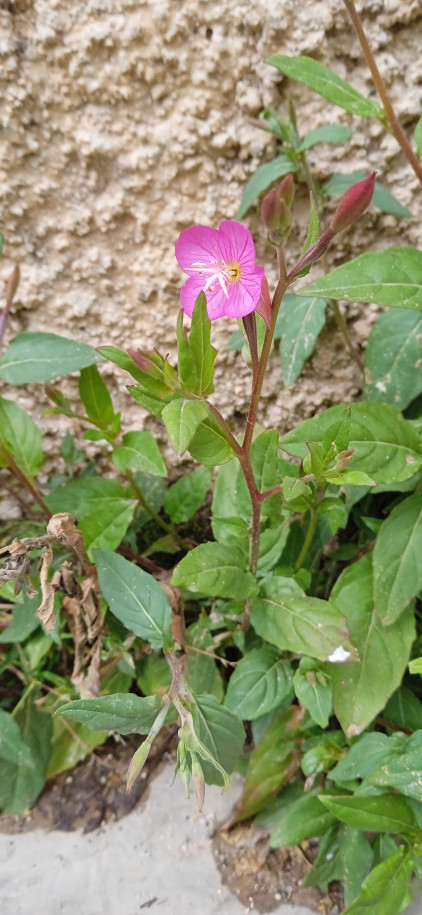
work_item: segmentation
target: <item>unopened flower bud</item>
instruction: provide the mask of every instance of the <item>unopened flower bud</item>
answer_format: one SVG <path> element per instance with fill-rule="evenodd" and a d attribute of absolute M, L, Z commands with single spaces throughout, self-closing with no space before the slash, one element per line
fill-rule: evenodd
<path fill-rule="evenodd" d="M 261 207 L 261 217 L 264 224 L 271 234 L 276 233 L 284 237 L 288 234 L 292 223 L 292 215 L 290 209 L 293 202 L 295 191 L 295 187 L 293 175 L 289 174 L 283 180 L 278 187 L 270 190 L 264 198 Z"/>
<path fill-rule="evenodd" d="M 294 278 L 306 268 L 310 266 L 322 257 L 327 250 L 334 236 L 334 231 L 329 227 L 305 253 L 288 276 L 289 281 Z"/>
<path fill-rule="evenodd" d="M 283 199 L 287 207 L 289 208 L 292 206 L 294 199 L 296 187 L 295 184 L 293 174 L 289 173 L 281 182 L 278 188 L 278 193 L 281 199 Z"/>
<path fill-rule="evenodd" d="M 192 753 L 191 757 L 192 771 L 192 775 L 195 792 L 197 798 L 199 811 L 202 811 L 205 797 L 205 781 L 202 767 L 196 754 Z"/>
<path fill-rule="evenodd" d="M 148 351 L 128 349 L 128 353 L 134 362 L 144 373 L 149 375 L 158 379 L 162 379 L 162 372 L 158 366 L 155 354 Z"/>
<path fill-rule="evenodd" d="M 344 468 L 351 460 L 354 454 L 355 450 L 354 448 L 350 448 L 342 451 L 338 454 L 335 464 L 337 470 Z"/>
<path fill-rule="evenodd" d="M 281 213 L 281 201 L 278 195 L 278 188 L 273 188 L 267 193 L 262 202 L 261 207 L 261 220 L 269 231 L 278 231 L 278 229 Z"/>
<path fill-rule="evenodd" d="M 373 171 L 368 177 L 349 188 L 341 199 L 332 219 L 330 223 L 331 230 L 336 234 L 344 230 L 350 226 L 361 217 L 369 205 L 373 195 L 376 177 L 377 172 Z"/>

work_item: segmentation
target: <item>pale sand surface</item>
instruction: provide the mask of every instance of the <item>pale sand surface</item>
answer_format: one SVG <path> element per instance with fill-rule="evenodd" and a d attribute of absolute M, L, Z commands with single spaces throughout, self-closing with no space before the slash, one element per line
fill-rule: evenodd
<path fill-rule="evenodd" d="M 136 915 L 144 912 L 159 915 L 244 915 L 255 910 L 246 907 L 221 884 L 220 876 L 212 855 L 210 836 L 216 824 L 226 819 L 239 792 L 239 782 L 225 796 L 216 788 L 208 788 L 205 813 L 197 814 L 193 799 L 187 801 L 178 782 L 171 788 L 173 765 L 167 765 L 153 782 L 146 800 L 126 818 L 85 835 L 80 832 L 35 831 L 17 835 L 0 834 L 0 915 Z M 276 915 L 311 915 L 309 908 L 282 904 L 274 911 Z M 422 901 L 419 897 L 406 912 L 410 915 L 422 915 Z"/>

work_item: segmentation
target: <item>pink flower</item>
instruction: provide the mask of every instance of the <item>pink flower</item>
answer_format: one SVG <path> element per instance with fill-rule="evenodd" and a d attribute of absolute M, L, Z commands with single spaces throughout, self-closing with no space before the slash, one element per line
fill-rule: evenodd
<path fill-rule="evenodd" d="M 221 223 L 218 230 L 204 226 L 192 226 L 182 232 L 176 244 L 176 257 L 179 264 L 188 277 L 181 290 L 181 304 L 185 313 L 191 316 L 197 296 L 203 291 L 206 295 L 209 318 L 213 320 L 223 316 L 241 318 L 255 310 L 261 297 L 265 269 L 255 264 L 256 253 L 252 236 L 246 227 L 234 221 L 228 220 Z"/>

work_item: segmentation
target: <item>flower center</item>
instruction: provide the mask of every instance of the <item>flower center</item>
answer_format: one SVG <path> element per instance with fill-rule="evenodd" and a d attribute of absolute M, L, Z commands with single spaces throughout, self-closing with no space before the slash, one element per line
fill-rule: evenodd
<path fill-rule="evenodd" d="M 212 259 L 210 262 L 212 266 L 208 266 L 203 262 L 193 262 L 191 267 L 195 268 L 199 275 L 208 277 L 204 286 L 204 293 L 208 290 L 214 292 L 216 282 L 218 282 L 226 298 L 229 298 L 227 286 L 233 283 L 241 281 L 241 270 L 239 262 L 234 262 L 230 264 Z"/>
<path fill-rule="evenodd" d="M 241 270 L 239 262 L 235 262 L 230 265 L 227 265 L 228 271 L 228 275 L 229 279 L 233 282 L 239 282 L 241 279 Z"/>

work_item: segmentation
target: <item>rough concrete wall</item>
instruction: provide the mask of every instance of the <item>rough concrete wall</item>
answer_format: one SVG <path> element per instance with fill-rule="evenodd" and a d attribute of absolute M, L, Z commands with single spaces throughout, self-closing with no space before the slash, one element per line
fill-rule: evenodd
<path fill-rule="evenodd" d="M 331 66 L 365 94 L 373 94 L 372 84 L 341 0 L 162 0 L 1 0 L 1 96 L 4 154 L 0 185 L 6 247 L 0 271 L 5 280 L 14 262 L 21 262 L 22 279 L 10 323 L 10 335 L 23 330 L 49 330 L 88 342 L 159 348 L 174 355 L 175 326 L 182 275 L 174 259 L 174 243 L 181 229 L 196 222 L 215 226 L 235 214 L 245 182 L 260 163 L 272 157 L 273 139 L 247 121 L 266 105 L 283 109 L 289 92 L 294 99 L 302 132 L 332 120 L 351 125 L 356 132 L 346 151 L 320 146 L 310 157 L 315 176 L 322 181 L 334 170 L 376 169 L 403 203 L 418 214 L 417 181 L 394 142 L 375 122 L 369 126 L 286 79 L 263 62 L 271 53 L 308 54 Z M 420 50 L 421 0 L 360 0 L 359 6 L 381 69 L 403 124 L 413 127 L 421 110 L 422 70 Z M 275 354 L 264 392 L 267 421 L 285 428 L 317 408 L 358 394 L 359 379 L 330 321 L 301 379 L 286 393 L 281 390 L 279 362 Z M 372 210 L 340 243 L 331 257 L 333 263 L 373 246 L 419 242 L 418 220 L 401 222 Z M 234 419 L 246 409 L 250 375 L 238 354 L 222 354 L 218 360 L 216 401 Z M 123 391 L 127 377 L 117 373 L 114 389 L 132 428 L 140 423 L 139 409 Z M 348 306 L 352 335 L 365 337 L 374 309 Z M 254 231 L 261 264 L 271 264 L 272 256 L 255 213 L 245 219 Z M 303 240 L 306 193 L 301 189 L 298 210 L 303 222 L 292 237 L 292 249 L 297 255 Z M 225 319 L 213 326 L 214 341 L 221 345 L 237 325 Z M 29 407 L 43 403 L 40 389 L 19 390 L 20 402 Z M 44 419 L 50 450 L 57 448 L 56 419 Z"/>

